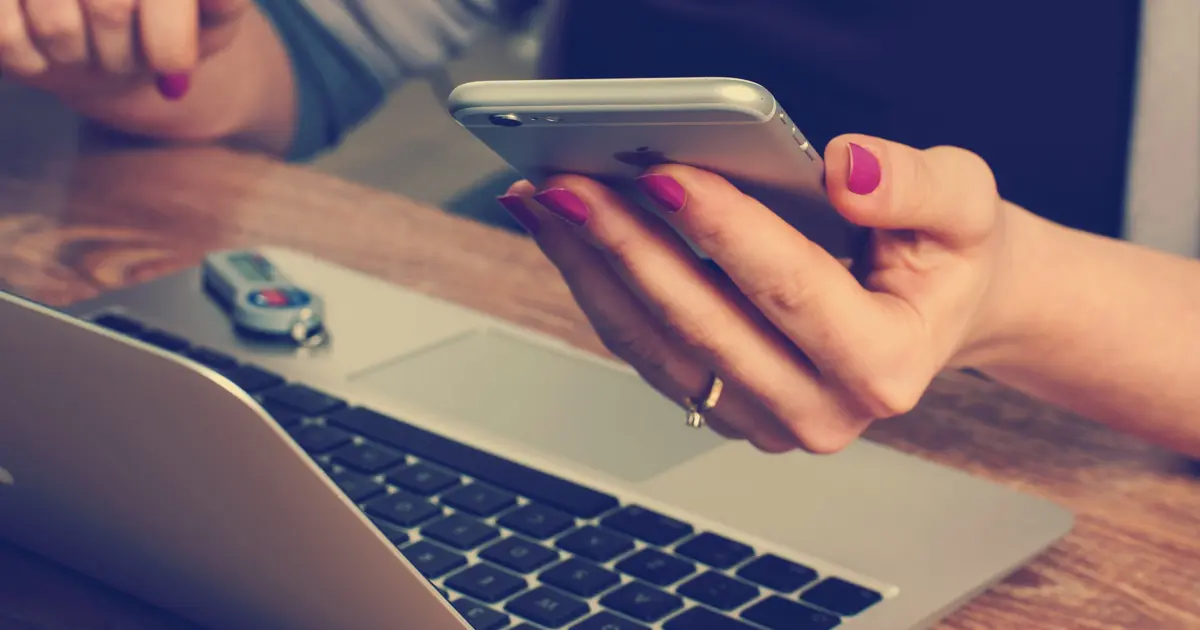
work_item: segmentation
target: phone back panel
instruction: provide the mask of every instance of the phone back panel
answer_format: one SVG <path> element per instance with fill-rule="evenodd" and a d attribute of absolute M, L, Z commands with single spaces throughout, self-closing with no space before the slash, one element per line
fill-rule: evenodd
<path fill-rule="evenodd" d="M 461 124 L 522 175 L 538 185 L 554 174 L 573 173 L 592 177 L 633 198 L 649 210 L 655 210 L 633 187 L 632 180 L 656 163 L 680 163 L 719 173 L 839 258 L 853 257 L 861 245 L 861 231 L 848 224 L 828 205 L 823 186 L 824 169 L 821 158 L 766 89 L 747 81 L 718 79 L 627 79 L 481 82 L 462 85 L 450 96 L 450 111 Z"/>

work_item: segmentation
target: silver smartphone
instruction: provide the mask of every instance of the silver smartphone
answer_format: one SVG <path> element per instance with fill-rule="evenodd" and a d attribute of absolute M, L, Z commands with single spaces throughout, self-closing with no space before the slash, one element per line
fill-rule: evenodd
<path fill-rule="evenodd" d="M 448 111 L 458 122 L 524 177 L 537 184 L 556 174 L 570 173 L 591 176 L 654 210 L 636 191 L 632 181 L 650 166 L 663 163 L 683 163 L 720 174 L 835 255 L 844 258 L 852 257 L 861 242 L 861 232 L 843 220 L 828 204 L 824 191 L 824 170 L 821 156 L 768 90 L 759 84 L 735 78 L 682 78 L 484 81 L 461 84 L 448 97 Z"/>

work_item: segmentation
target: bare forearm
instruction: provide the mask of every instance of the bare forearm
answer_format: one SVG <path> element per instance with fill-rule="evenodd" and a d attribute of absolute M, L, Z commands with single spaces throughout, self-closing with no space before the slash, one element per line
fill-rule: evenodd
<path fill-rule="evenodd" d="M 1011 234 L 1014 244 L 1012 304 L 1003 306 L 1014 314 L 1004 349 L 980 368 L 993 378 L 1056 405 L 1187 454 L 1200 455 L 1200 262 L 1170 255 L 1057 226 L 1014 208 Z"/>
<path fill-rule="evenodd" d="M 275 154 L 284 154 L 291 144 L 296 110 L 291 67 L 286 50 L 269 21 L 257 8 L 244 17 L 232 43 L 225 49 L 204 60 L 191 76 L 191 87 L 186 97 L 179 101 L 169 101 L 160 96 L 152 82 L 147 80 L 116 93 L 82 90 L 75 96 L 70 88 L 56 90 L 69 105 L 88 118 L 121 131 L 167 141 L 207 142 L 221 141 L 247 145 Z"/>

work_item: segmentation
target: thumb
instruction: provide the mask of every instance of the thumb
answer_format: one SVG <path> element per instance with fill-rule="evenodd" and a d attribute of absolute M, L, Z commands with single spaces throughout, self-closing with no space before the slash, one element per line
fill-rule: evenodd
<path fill-rule="evenodd" d="M 200 14 L 200 22 L 202 29 L 200 44 L 202 58 L 206 59 L 229 46 L 235 38 L 242 18 L 254 7 L 253 0 L 200 0 L 199 6 Z"/>
<path fill-rule="evenodd" d="M 237 20 L 245 14 L 253 6 L 253 0 L 200 0 L 199 7 L 202 25 L 209 28 L 218 27 Z"/>
<path fill-rule="evenodd" d="M 952 147 L 939 147 L 923 150 L 869 136 L 845 135 L 832 140 L 826 148 L 826 187 L 832 205 L 850 222 L 869 228 L 920 231 L 953 246 L 966 246 L 987 237 L 992 230 L 999 198 L 993 173 L 980 157 L 966 150 Z"/>

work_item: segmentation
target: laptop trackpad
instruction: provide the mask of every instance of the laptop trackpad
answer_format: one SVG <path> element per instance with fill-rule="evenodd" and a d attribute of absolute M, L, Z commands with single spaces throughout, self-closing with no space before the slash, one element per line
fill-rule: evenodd
<path fill-rule="evenodd" d="M 635 375 L 497 330 L 475 331 L 352 376 L 355 382 L 369 387 L 405 406 L 511 440 L 518 440 L 545 452 L 631 482 L 642 482 L 726 443 L 708 431 L 695 431 L 685 428 L 682 410 L 648 387 Z"/>

